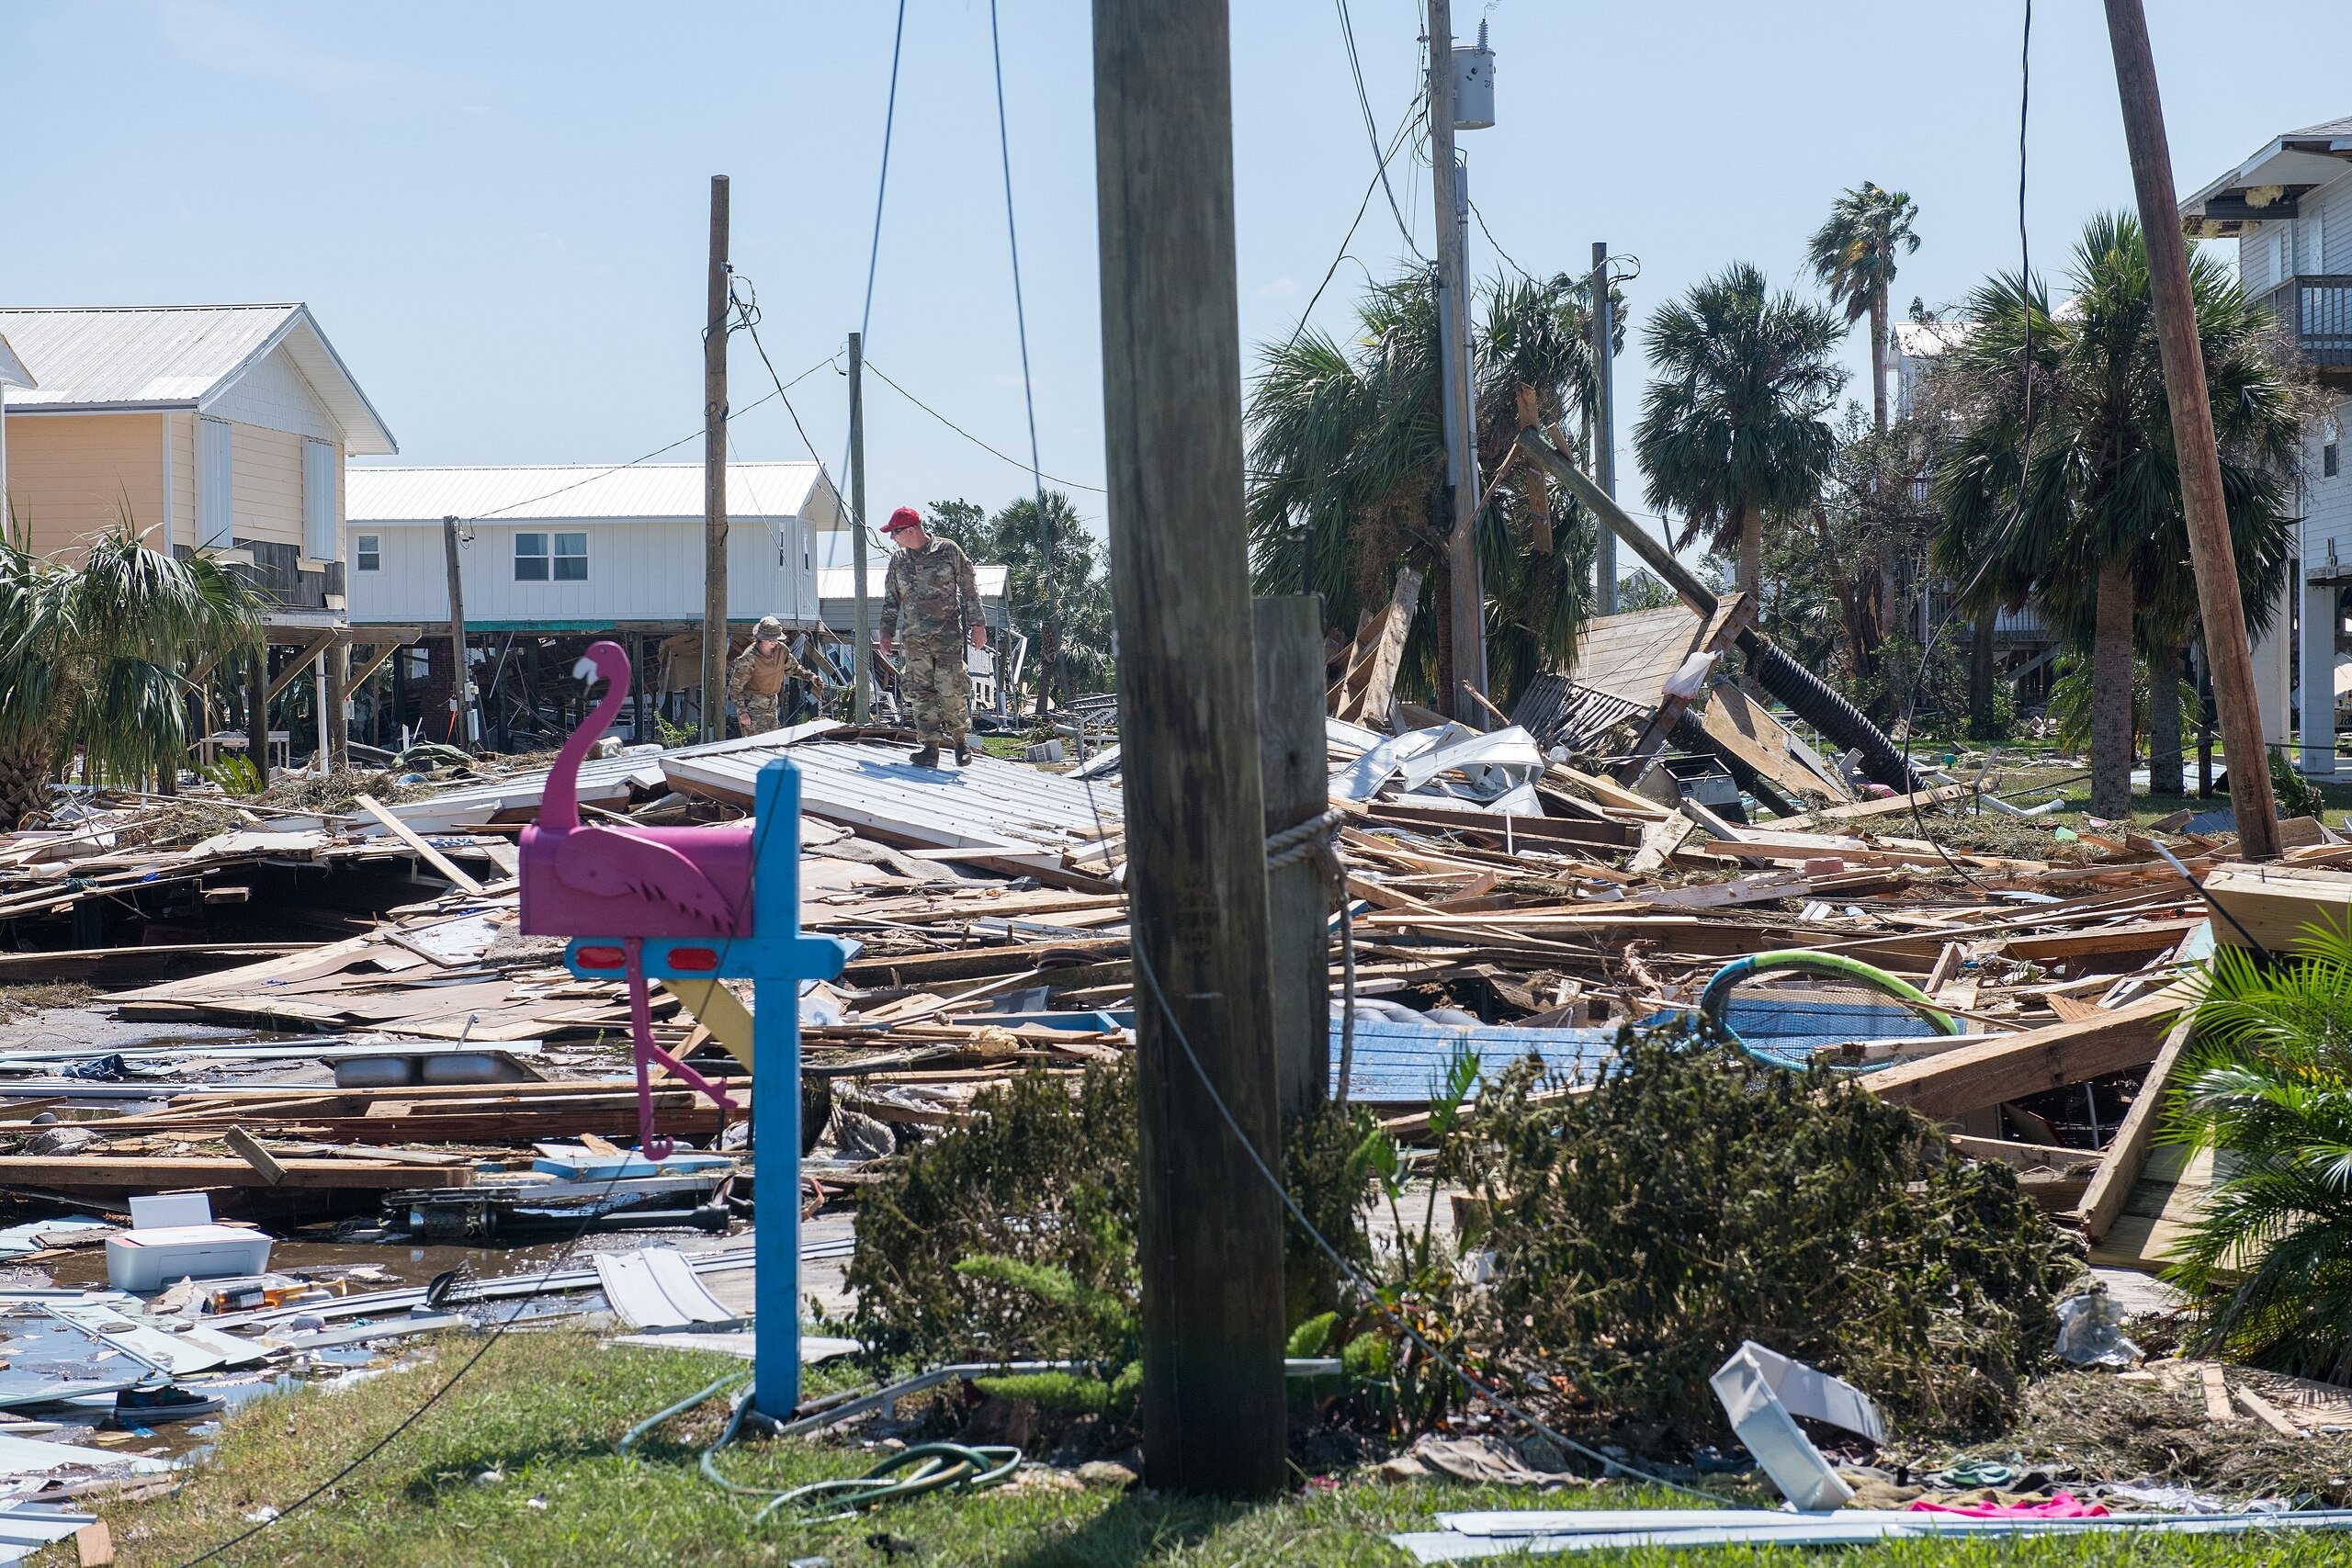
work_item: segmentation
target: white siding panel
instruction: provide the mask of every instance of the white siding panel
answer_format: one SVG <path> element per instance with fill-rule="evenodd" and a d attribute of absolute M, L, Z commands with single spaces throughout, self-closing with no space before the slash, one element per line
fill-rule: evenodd
<path fill-rule="evenodd" d="M 321 439 L 338 439 L 341 432 L 307 379 L 296 367 L 282 344 L 251 367 L 202 405 L 206 412 L 247 424 Z"/>
<path fill-rule="evenodd" d="M 2323 243 L 2315 248 L 2312 271 L 2336 274 L 2352 273 L 2352 170 L 2305 197 L 2301 207 L 2313 216 Z"/>
<path fill-rule="evenodd" d="M 310 558 L 326 562 L 339 558 L 336 522 L 336 450 L 333 443 L 320 439 L 305 439 L 303 446 L 303 550 Z"/>
<path fill-rule="evenodd" d="M 2333 479 L 2323 475 L 2322 450 L 2332 431 L 2326 421 L 2307 440 L 2304 495 L 2303 558 L 2307 570 L 2316 575 L 2332 575 L 2329 566 L 2332 547 L 2336 572 L 2352 569 L 2352 400 L 2343 400 L 2335 406 L 2332 432 L 2338 445 L 2339 472 Z"/>
<path fill-rule="evenodd" d="M 469 624 L 528 623 L 605 626 L 627 621 L 697 621 L 703 609 L 704 540 L 699 522 L 606 523 L 550 521 L 522 524 L 474 523 L 459 557 Z M 731 525 L 729 537 L 729 618 L 745 623 L 772 613 L 794 624 L 814 624 L 819 610 L 808 525 L 795 519 L 777 525 L 752 519 Z M 347 572 L 350 615 L 355 622 L 439 621 L 447 618 L 446 564 L 440 526 L 356 520 L 346 525 L 346 539 L 362 531 L 380 537 L 382 567 L 374 573 Z M 590 536 L 586 581 L 516 581 L 514 572 L 515 534 L 578 531 Z"/>
<path fill-rule="evenodd" d="M 198 543 L 200 547 L 227 547 L 231 543 L 233 526 L 233 479 L 232 428 L 224 420 L 198 418 L 196 462 L 198 491 Z"/>

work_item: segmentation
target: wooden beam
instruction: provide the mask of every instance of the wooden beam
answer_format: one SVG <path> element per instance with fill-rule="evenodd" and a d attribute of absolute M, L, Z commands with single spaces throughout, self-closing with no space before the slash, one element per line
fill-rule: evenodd
<path fill-rule="evenodd" d="M 373 650 L 350 676 L 348 685 L 350 690 L 356 691 L 363 688 L 369 678 L 396 653 L 408 645 L 400 641 L 378 645 L 369 644 Z"/>
<path fill-rule="evenodd" d="M 248 1132 L 243 1126 L 232 1124 L 222 1134 L 222 1140 L 234 1152 L 263 1177 L 267 1185 L 274 1187 L 283 1184 L 287 1177 L 285 1167 Z"/>
<path fill-rule="evenodd" d="M 1260 727 L 1260 762 L 1267 836 L 1321 817 L 1329 807 L 1327 724 L 1319 693 L 1323 659 L 1319 600 L 1311 594 L 1252 600 Z M 1333 892 L 1321 855 L 1269 867 L 1266 874 L 1277 1091 L 1283 1114 L 1304 1114 L 1321 1102 L 1329 1093 L 1330 989 L 1329 922 Z"/>
<path fill-rule="evenodd" d="M 1945 785 L 1910 795 L 1905 795 L 1827 807 L 1776 822 L 1773 827 L 1778 829 L 1802 830 L 1823 825 L 1898 815 L 1909 816 L 1915 806 L 1922 809 L 1973 798 L 1980 791 L 1976 784 L 1967 783 Z M 1987 788 L 1999 781 L 1987 780 Z"/>
<path fill-rule="evenodd" d="M 311 665 L 316 654 L 334 641 L 337 634 L 333 629 L 316 634 L 299 645 L 299 650 L 289 655 L 283 668 L 268 683 L 266 694 L 266 698 L 273 701 L 288 686 L 310 672 Z"/>
<path fill-rule="evenodd" d="M 58 1156 L 0 1155 L 0 1186 L 127 1191 L 152 1191 L 215 1187 L 393 1190 L 413 1188 L 450 1188 L 472 1185 L 472 1167 L 313 1158 L 281 1159 L 282 1179 L 274 1184 L 244 1158 L 234 1156 Z"/>
<path fill-rule="evenodd" d="M 438 850 L 424 840 L 369 795 L 360 794 L 355 797 L 355 803 L 395 838 L 432 865 L 435 871 L 468 894 L 479 896 L 485 891 L 481 883 L 458 866 Z"/>
<path fill-rule="evenodd" d="M 1866 1085 L 1880 1097 L 1935 1119 L 1947 1118 L 2149 1062 L 2157 1055 L 2163 1026 L 2183 1005 L 2177 998 L 2158 996 L 2111 1010 L 2098 1019 L 2055 1024 L 1994 1040 L 1957 1047 L 1868 1076 Z"/>
<path fill-rule="evenodd" d="M 2122 1212 L 2140 1176 L 2160 1124 L 2170 1077 L 2194 1036 L 2194 1014 L 2181 1016 L 2165 1036 L 2145 1081 L 2103 1155 L 2102 1164 L 2082 1201 L 2078 1214 L 2083 1233 L 2091 1243 L 2101 1242 Z"/>

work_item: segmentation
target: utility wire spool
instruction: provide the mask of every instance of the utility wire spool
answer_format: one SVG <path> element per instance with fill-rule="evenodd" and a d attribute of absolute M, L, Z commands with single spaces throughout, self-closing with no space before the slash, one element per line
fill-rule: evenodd
<path fill-rule="evenodd" d="M 1963 1032 L 1958 1021 L 1936 1008 L 1932 998 L 1894 975 L 1847 956 L 1803 950 L 1776 950 L 1736 960 L 1716 972 L 1701 996 L 1699 1010 L 1705 1032 L 1768 1064 L 1800 1071 L 1824 1059 L 1834 1069 L 1866 1072 L 1894 1065 L 1894 1055 L 1864 1056 L 1863 1043 L 1958 1035 Z"/>

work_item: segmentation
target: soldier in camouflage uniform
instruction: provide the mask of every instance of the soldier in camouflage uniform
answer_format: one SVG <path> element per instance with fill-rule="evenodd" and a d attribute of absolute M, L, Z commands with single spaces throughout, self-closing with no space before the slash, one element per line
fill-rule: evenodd
<path fill-rule="evenodd" d="M 734 659 L 729 671 L 729 694 L 737 706 L 743 735 L 763 733 L 778 728 L 779 699 L 786 681 L 797 679 L 815 686 L 816 677 L 799 663 L 782 641 L 784 627 L 779 618 L 770 615 L 758 622 L 752 646 Z"/>
<path fill-rule="evenodd" d="M 956 542 L 929 536 L 917 511 L 900 506 L 883 528 L 899 548 L 889 564 L 879 628 L 879 648 L 888 656 L 903 624 L 907 649 L 899 688 L 922 743 L 911 758 L 919 766 L 938 767 L 940 745 L 950 744 L 959 764 L 969 764 L 970 682 L 964 649 L 987 647 L 981 602 L 972 562 Z"/>

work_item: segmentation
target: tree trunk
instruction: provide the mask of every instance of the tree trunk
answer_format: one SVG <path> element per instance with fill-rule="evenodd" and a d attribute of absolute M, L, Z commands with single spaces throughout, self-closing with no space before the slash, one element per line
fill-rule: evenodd
<path fill-rule="evenodd" d="M 45 747 L 0 749 L 0 829 L 13 830 L 31 813 L 45 811 L 49 804 L 50 759 Z"/>
<path fill-rule="evenodd" d="M 1995 634 L 1996 611 L 1989 606 L 1976 615 L 1972 629 L 1969 705 L 1971 738 L 1981 740 L 1996 739 L 1995 698 L 1996 659 Z"/>
<path fill-rule="evenodd" d="M 1870 301 L 1871 383 L 1874 428 L 1880 435 L 1889 431 L 1889 410 L 1886 393 L 1886 348 L 1888 334 L 1888 302 L 1884 286 L 1872 288 Z"/>
<path fill-rule="evenodd" d="M 2091 814 L 2113 821 L 2128 817 L 2130 807 L 2130 773 L 2133 759 L 2133 597 L 2129 563 L 2118 560 L 2102 567 L 2098 577 L 2094 641 L 2091 657 Z"/>
<path fill-rule="evenodd" d="M 1735 582 L 1738 589 L 1752 592 L 1760 592 L 1761 560 L 1761 514 L 1744 504 L 1735 509 L 1734 519 L 1738 543 Z"/>
<path fill-rule="evenodd" d="M 2182 657 L 2177 647 L 2161 647 L 2151 651 L 2148 661 L 2151 695 L 2150 795 L 2177 796 L 2183 795 L 2185 764 L 2179 696 Z"/>

